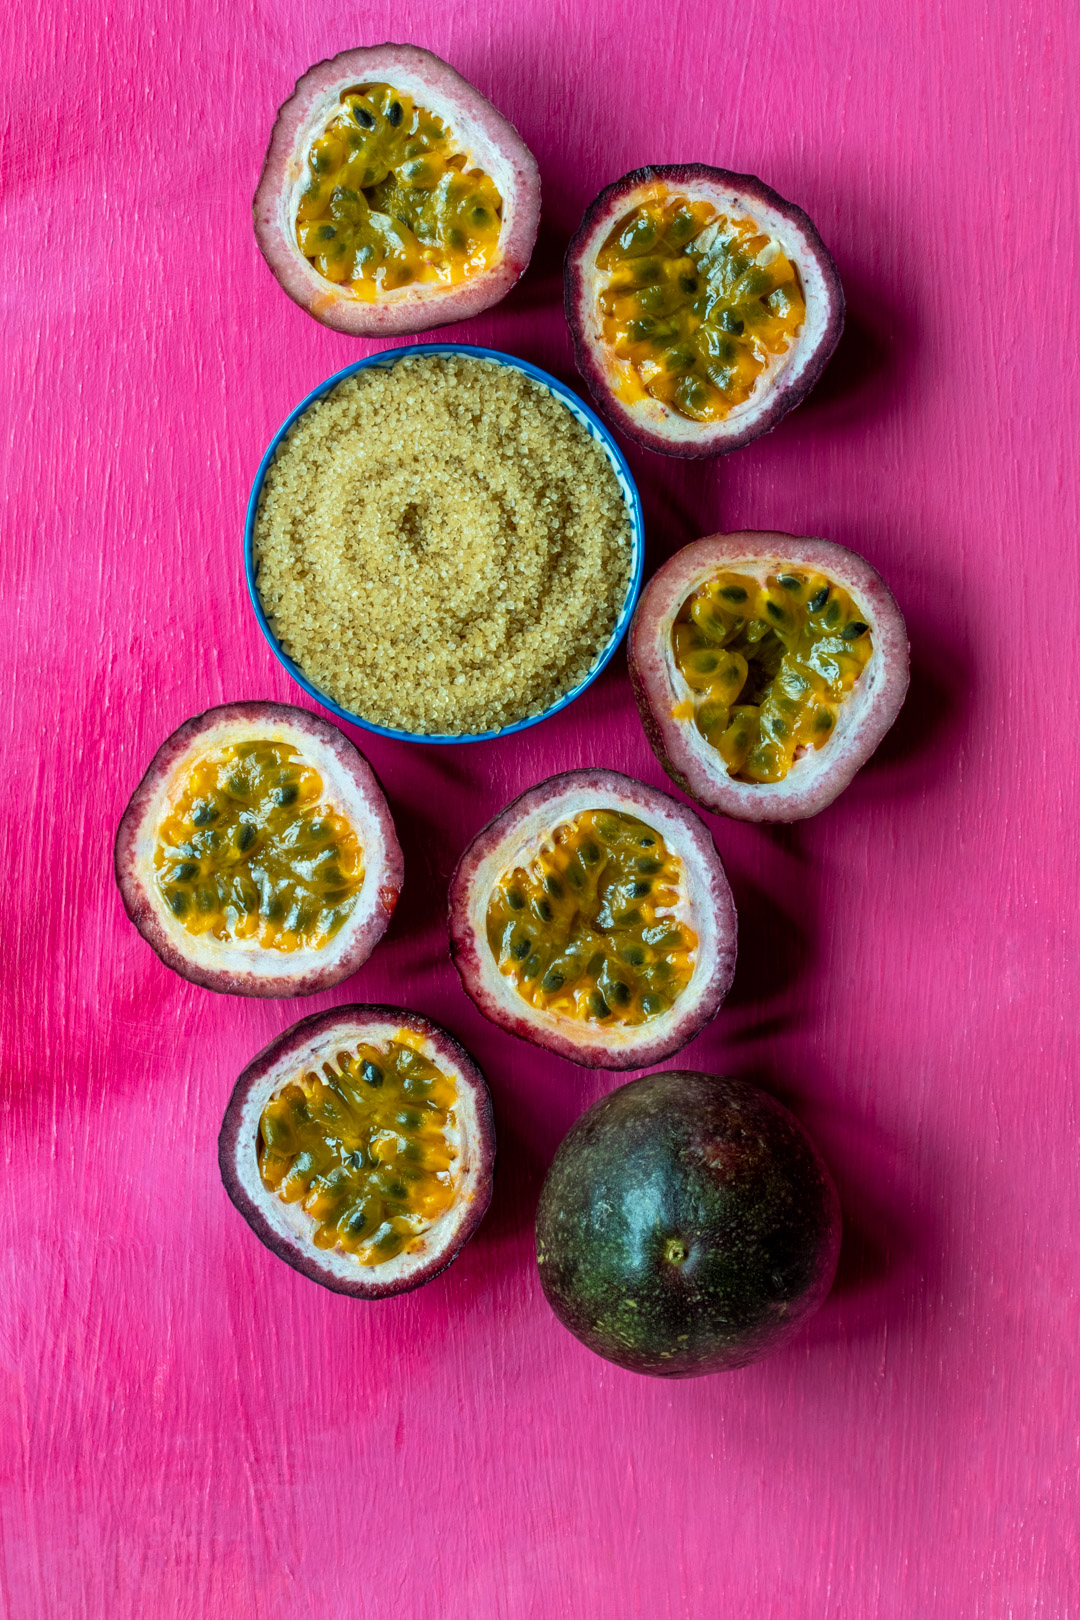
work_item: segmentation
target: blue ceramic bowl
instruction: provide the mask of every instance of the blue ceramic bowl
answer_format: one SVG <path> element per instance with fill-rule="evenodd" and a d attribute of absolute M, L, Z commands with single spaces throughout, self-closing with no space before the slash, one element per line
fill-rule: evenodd
<path fill-rule="evenodd" d="M 643 567 L 644 529 L 640 498 L 627 463 L 608 429 L 583 401 L 555 377 L 512 355 L 472 345 L 450 344 L 422 344 L 379 352 L 338 371 L 302 400 L 274 435 L 258 468 L 248 504 L 245 527 L 245 568 L 248 590 L 260 629 L 280 663 L 309 695 L 340 719 L 379 735 L 420 743 L 459 744 L 507 736 L 525 730 L 565 708 L 592 683 L 608 663 L 627 630 L 639 596 Z M 451 734 L 414 733 L 378 725 L 341 707 L 314 685 L 282 648 L 266 618 L 256 587 L 254 557 L 254 527 L 265 476 L 279 445 L 301 414 L 354 372 L 373 366 L 391 367 L 400 359 L 414 355 L 467 355 L 515 368 L 542 385 L 566 406 L 602 448 L 613 469 L 625 499 L 631 526 L 631 569 L 628 587 L 612 633 L 587 676 L 546 710 L 503 728 L 476 734 Z"/>

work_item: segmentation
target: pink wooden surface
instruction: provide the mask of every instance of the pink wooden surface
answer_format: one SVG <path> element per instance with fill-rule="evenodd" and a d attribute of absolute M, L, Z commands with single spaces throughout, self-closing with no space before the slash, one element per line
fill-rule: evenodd
<path fill-rule="evenodd" d="M 3 262 L 6 744 L 0 1345 L 3 1533 L 0 1610 L 12 1620 L 262 1620 L 401 1616 L 424 1620 L 662 1620 L 1072 1616 L 1078 1614 L 1075 996 L 1077 850 L 1065 794 L 1076 764 L 1076 152 L 1065 87 L 1080 81 L 1067 7 L 937 0 L 664 0 L 216 3 L 212 0 L 23 1 L 5 57 Z M 446 958 L 441 916 L 448 873 L 465 841 L 510 795 L 555 769 L 600 762 L 664 784 L 635 720 L 621 656 L 586 700 L 521 740 L 446 751 L 362 742 L 386 784 L 407 854 L 406 895 L 386 942 L 354 981 L 312 1003 L 244 1003 L 191 988 L 162 968 L 124 920 L 109 872 L 111 837 L 126 798 L 158 741 L 188 714 L 228 698 L 298 698 L 259 637 L 244 595 L 239 535 L 249 482 L 268 437 L 299 396 L 366 346 L 323 331 L 282 296 L 256 252 L 247 208 L 275 107 L 310 61 L 389 36 L 443 53 L 517 123 L 542 166 L 545 220 L 532 270 L 502 308 L 447 335 L 508 349 L 571 378 L 559 290 L 562 247 L 594 191 L 635 164 L 699 159 L 757 173 L 807 207 L 834 251 L 850 297 L 850 329 L 816 397 L 768 439 L 709 467 L 635 453 L 655 561 L 703 531 L 752 525 L 823 534 L 863 551 L 891 581 L 911 625 L 915 674 L 909 705 L 879 757 L 834 808 L 789 832 L 712 823 L 742 910 L 742 956 L 733 997 L 684 1060 L 760 1079 L 795 1107 L 835 1169 L 848 1226 L 837 1290 L 795 1347 L 742 1373 L 667 1386 L 593 1359 L 549 1315 L 532 1262 L 531 1214 L 544 1168 L 569 1122 L 611 1083 L 500 1035 L 469 1008 Z M 406 1000 L 457 1031 L 491 1077 L 501 1158 L 491 1216 L 454 1268 L 421 1293 L 369 1308 L 319 1290 L 263 1251 L 225 1198 L 215 1164 L 215 1134 L 233 1078 L 255 1049 L 305 1010 L 360 998 Z"/>

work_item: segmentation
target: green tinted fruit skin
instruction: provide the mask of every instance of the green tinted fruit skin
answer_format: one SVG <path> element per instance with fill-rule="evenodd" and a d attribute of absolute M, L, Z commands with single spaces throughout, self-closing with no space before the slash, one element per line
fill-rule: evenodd
<path fill-rule="evenodd" d="M 661 1377 L 686 1377 L 741 1367 L 783 1344 L 825 1297 L 835 1272 L 841 1227 L 838 1197 L 827 1168 L 800 1124 L 781 1104 L 746 1082 L 685 1071 L 667 1071 L 629 1082 L 599 1101 L 574 1125 L 558 1149 L 542 1190 L 536 1221 L 538 1267 L 545 1295 L 559 1320 L 595 1353 L 629 1370 Z"/>

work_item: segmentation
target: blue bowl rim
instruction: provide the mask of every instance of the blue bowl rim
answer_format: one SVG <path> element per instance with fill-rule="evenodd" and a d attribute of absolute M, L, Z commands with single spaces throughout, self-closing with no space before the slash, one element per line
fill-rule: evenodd
<path fill-rule="evenodd" d="M 463 744 L 507 737 L 532 727 L 560 712 L 585 691 L 607 666 L 625 635 L 640 595 L 644 562 L 644 520 L 639 492 L 624 456 L 607 426 L 576 393 L 555 377 L 531 363 L 508 353 L 476 345 L 449 343 L 423 343 L 379 351 L 343 367 L 307 394 L 297 405 L 274 434 L 260 462 L 247 505 L 244 536 L 244 558 L 247 589 L 262 634 L 279 662 L 308 695 L 339 719 L 382 737 L 428 744 Z M 257 591 L 253 551 L 255 522 L 265 476 L 279 446 L 298 418 L 314 403 L 355 372 L 379 365 L 392 365 L 407 356 L 461 354 L 512 366 L 543 385 L 589 423 L 630 494 L 629 511 L 631 526 L 631 578 L 610 639 L 585 678 L 544 711 L 496 730 L 473 734 L 416 733 L 377 724 L 342 708 L 314 685 L 293 660 L 283 651 L 267 620 Z"/>

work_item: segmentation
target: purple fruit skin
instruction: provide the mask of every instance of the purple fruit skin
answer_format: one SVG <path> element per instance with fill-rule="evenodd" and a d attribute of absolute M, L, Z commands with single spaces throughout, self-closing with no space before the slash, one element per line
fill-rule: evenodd
<path fill-rule="evenodd" d="M 799 1121 L 779 1102 L 743 1080 L 676 1070 L 637 1078 L 604 1097 L 576 1121 L 557 1151 L 540 1196 L 536 1221 L 538 1266 L 544 1294 L 559 1320 L 593 1352 L 632 1372 L 678 1379 L 740 1368 L 785 1344 L 827 1295 L 835 1272 L 841 1237 L 840 1205 L 829 1170 Z"/>

